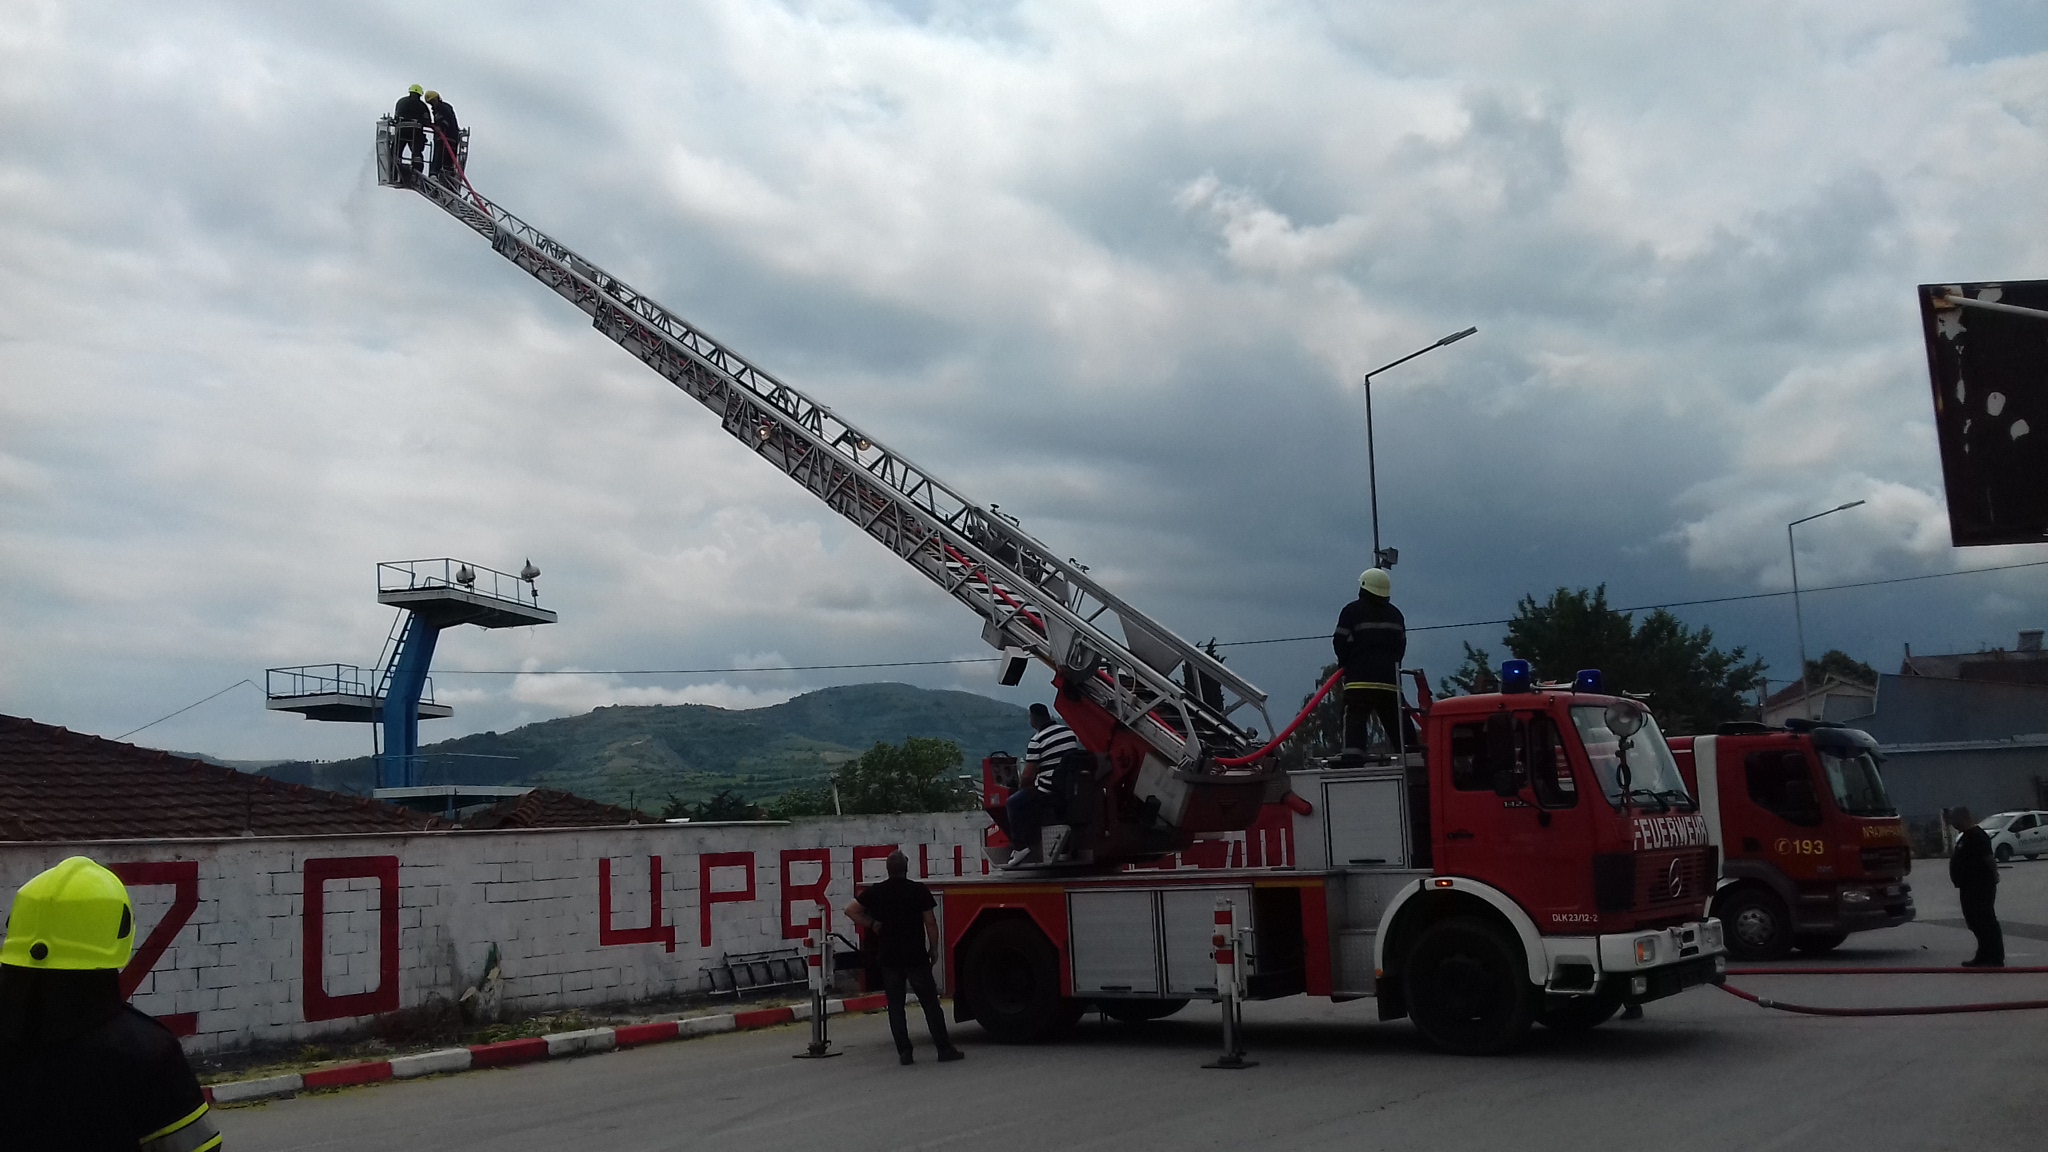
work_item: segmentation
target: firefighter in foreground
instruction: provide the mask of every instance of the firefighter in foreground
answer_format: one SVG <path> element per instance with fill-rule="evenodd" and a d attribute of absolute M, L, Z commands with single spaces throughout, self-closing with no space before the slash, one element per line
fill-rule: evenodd
<path fill-rule="evenodd" d="M 29 880 L 15 895 L 0 952 L 0 1120 L 7 1128 L 6 1148 L 43 1152 L 212 1152 L 222 1146 L 203 1094 L 175 1036 L 159 1022 L 125 1003 L 118 980 L 133 951 L 134 913 L 124 885 L 112 872 L 84 856 L 73 856 Z"/>
<path fill-rule="evenodd" d="M 1389 746 L 1399 739 L 1400 709 L 1398 670 L 1406 649 L 1405 622 L 1401 612 L 1391 602 L 1391 579 L 1385 569 L 1374 567 L 1361 572 L 1358 597 L 1342 609 L 1333 637 L 1333 650 L 1343 670 L 1343 698 L 1344 716 L 1342 757 L 1347 764 L 1361 762 L 1369 748 L 1369 718 L 1377 716 Z"/>

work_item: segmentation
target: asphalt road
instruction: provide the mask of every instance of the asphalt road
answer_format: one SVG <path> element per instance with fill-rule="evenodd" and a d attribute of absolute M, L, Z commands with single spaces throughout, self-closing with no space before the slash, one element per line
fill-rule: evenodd
<path fill-rule="evenodd" d="M 1577 1038 L 1539 1032 L 1523 1054 L 1490 1060 L 1449 1057 L 1431 1051 L 1405 1022 L 1377 1024 L 1371 1000 L 1339 1005 L 1299 999 L 1247 1006 L 1247 1043 L 1260 1067 L 1235 1073 L 1201 1069 L 1219 1044 L 1215 1008 L 1196 1003 L 1172 1019 L 1134 1028 L 1090 1018 L 1066 1042 L 1027 1049 L 990 1044 L 971 1023 L 958 1031 L 966 1062 L 897 1066 L 882 1016 L 834 1022 L 840 1059 L 792 1061 L 806 1035 L 797 1027 L 722 1036 L 567 1061 L 375 1086 L 221 1111 L 217 1118 L 233 1152 L 280 1150 L 802 1149 L 806 1152 L 948 1148 L 1125 1149 L 1286 1146 L 1291 1149 L 1562 1149 L 1841 1150 L 2027 1147 L 2039 1141 L 2048 1064 L 2048 1012 L 1832 1020 L 1769 1012 L 1712 989 L 1697 989 Z M 1747 977 L 1742 986 L 1787 1001 L 1841 1006 L 2048 998 L 2048 975 Z M 1952 965 L 1971 952 L 1954 898 L 1939 862 L 1922 862 L 1914 877 L 1924 923 L 1855 937 L 1825 963 L 1848 965 Z M 2048 860 L 2008 867 L 2000 895 L 2010 964 L 2048 965 Z"/>

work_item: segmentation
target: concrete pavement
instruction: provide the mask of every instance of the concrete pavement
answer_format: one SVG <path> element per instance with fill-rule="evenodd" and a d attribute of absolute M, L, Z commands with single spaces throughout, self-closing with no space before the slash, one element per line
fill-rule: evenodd
<path fill-rule="evenodd" d="M 1197 1003 L 1171 1019 L 1137 1028 L 1090 1019 L 1065 1043 L 1025 1049 L 990 1044 L 971 1023 L 958 1030 L 968 1061 L 898 1067 L 880 1015 L 835 1024 L 841 1059 L 792 1061 L 806 1035 L 800 1027 L 731 1035 L 550 1064 L 355 1089 L 219 1113 L 231 1150 L 275 1150 L 776 1149 L 847 1151 L 947 1147 L 1172 1149 L 1223 1146 L 1335 1149 L 1586 1148 L 1859 1150 L 1976 1147 L 2032 1142 L 2039 1130 L 2041 1068 L 2048 1065 L 2048 1012 L 1909 1018 L 1823 1019 L 1772 1013 L 1708 988 L 1651 1005 L 1643 1022 L 1613 1022 L 1581 1038 L 1538 1033 L 1528 1051 L 1505 1059 L 1459 1059 L 1432 1052 L 1406 1023 L 1376 1024 L 1372 1001 L 1338 1005 L 1299 999 L 1247 1006 L 1247 1043 L 1262 1066 L 1243 1072 L 1203 1071 L 1219 1040 L 1215 1008 Z M 1742 977 L 1743 985 L 1791 1001 L 1840 1005 L 2048 998 L 2048 976 Z M 1853 938 L 1828 964 L 1950 964 L 1969 955 L 1969 933 L 1937 923 L 1922 923 Z M 2004 870 L 2000 915 L 2018 925 L 2048 925 L 2048 860 Z M 1922 862 L 1913 879 L 1927 920 L 1958 917 L 1942 863 Z M 2013 935 L 2007 946 L 2013 963 L 2048 964 L 2048 940 Z"/>

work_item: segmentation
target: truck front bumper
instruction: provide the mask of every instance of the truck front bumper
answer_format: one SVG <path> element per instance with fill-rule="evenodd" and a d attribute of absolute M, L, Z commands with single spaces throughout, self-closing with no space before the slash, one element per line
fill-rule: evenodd
<path fill-rule="evenodd" d="M 1564 996 L 1607 995 L 1626 1003 L 1640 1003 L 1669 996 L 1703 983 L 1721 983 L 1726 977 L 1726 955 L 1721 922 L 1711 918 L 1674 927 L 1578 938 L 1551 938 L 1552 974 L 1545 991 Z"/>

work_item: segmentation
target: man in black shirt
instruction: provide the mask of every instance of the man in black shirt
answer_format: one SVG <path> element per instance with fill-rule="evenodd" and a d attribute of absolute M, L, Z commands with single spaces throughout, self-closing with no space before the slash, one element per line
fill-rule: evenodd
<path fill-rule="evenodd" d="M 1947 813 L 1949 823 L 1960 831 L 1950 858 L 1951 883 L 1958 889 L 1964 920 L 1977 939 L 1976 955 L 1964 967 L 2004 968 L 2002 930 L 1995 913 L 1995 901 L 1998 881 L 1997 866 L 1989 836 L 1979 825 L 1967 807 L 1956 807 Z"/>
<path fill-rule="evenodd" d="M 398 162 L 405 165 L 408 161 L 412 171 L 419 174 L 423 169 L 426 156 L 425 139 L 425 126 L 431 122 L 431 111 L 422 96 L 422 86 L 415 84 L 410 87 L 407 94 L 396 103 L 394 115 L 398 147 Z"/>
<path fill-rule="evenodd" d="M 844 910 L 850 919 L 871 934 L 878 952 L 877 965 L 882 970 L 891 1031 L 902 1065 L 914 1063 L 906 1019 L 906 985 L 916 992 L 941 1063 L 965 1057 L 949 1039 L 932 971 L 937 961 L 940 942 L 935 913 L 936 901 L 925 886 L 907 878 L 908 858 L 899 851 L 886 858 L 888 879 L 864 889 Z"/>
<path fill-rule="evenodd" d="M 119 973 L 132 954 L 135 924 L 125 887 L 113 873 L 86 857 L 74 855 L 28 881 L 16 894 L 0 953 L 0 1117 L 4 1117 L 7 1148 L 88 1152 L 216 1152 L 222 1146 L 205 1098 L 175 1036 L 159 1022 L 124 1002 Z"/>
<path fill-rule="evenodd" d="M 437 181 L 453 186 L 457 181 L 460 174 L 457 162 L 461 141 L 459 122 L 451 106 L 434 90 L 424 94 L 426 102 L 431 110 L 435 138 L 430 175 Z"/>

